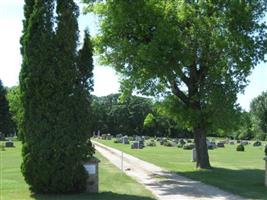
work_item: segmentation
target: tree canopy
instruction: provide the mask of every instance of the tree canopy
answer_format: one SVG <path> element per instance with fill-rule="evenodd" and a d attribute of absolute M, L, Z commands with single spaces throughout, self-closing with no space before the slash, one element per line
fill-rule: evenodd
<path fill-rule="evenodd" d="M 180 111 L 177 115 L 181 115 L 187 122 L 186 124 L 194 131 L 197 154 L 197 166 L 203 168 L 210 168 L 206 142 L 206 131 L 214 126 L 219 121 L 226 122 L 229 116 L 236 111 L 236 94 L 243 90 L 247 83 L 247 77 L 255 66 L 264 59 L 267 48 L 266 24 L 263 20 L 267 5 L 266 0 L 252 1 L 227 1 L 223 0 L 213 1 L 198 1 L 176 0 L 171 1 L 159 0 L 142 0 L 130 1 L 110 0 L 104 1 L 84 0 L 88 5 L 88 11 L 92 11 L 100 16 L 100 33 L 96 39 L 97 47 L 103 63 L 113 66 L 118 72 L 122 74 L 124 87 L 129 91 L 136 90 L 142 94 L 159 95 L 169 95 L 173 93 L 179 103 Z"/>
<path fill-rule="evenodd" d="M 260 139 L 267 139 L 266 137 L 267 135 L 267 92 L 262 92 L 262 94 L 253 99 L 250 105 L 250 110 L 252 117 L 253 115 L 254 122 L 256 126 L 256 130 L 258 133 Z"/>

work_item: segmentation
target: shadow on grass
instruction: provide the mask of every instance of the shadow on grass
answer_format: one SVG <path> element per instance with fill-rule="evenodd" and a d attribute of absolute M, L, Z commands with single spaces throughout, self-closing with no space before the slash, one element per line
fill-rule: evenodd
<path fill-rule="evenodd" d="M 149 197 L 139 196 L 124 194 L 119 194 L 111 192 L 101 192 L 97 194 L 92 194 L 84 193 L 80 194 L 64 195 L 34 195 L 31 197 L 37 200 L 91 200 L 89 199 L 94 200 L 155 200 Z"/>
<path fill-rule="evenodd" d="M 230 192 L 236 194 L 252 199 L 267 199 L 267 189 L 264 185 L 265 170 L 256 169 L 238 169 L 236 170 L 224 168 L 214 168 L 210 170 L 199 170 L 188 172 L 175 172 L 178 174 L 192 179 L 201 181 L 201 182 L 209 184 Z"/>

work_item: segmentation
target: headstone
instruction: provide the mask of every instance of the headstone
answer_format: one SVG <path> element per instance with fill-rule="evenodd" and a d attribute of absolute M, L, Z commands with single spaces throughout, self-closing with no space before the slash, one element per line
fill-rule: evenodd
<path fill-rule="evenodd" d="M 138 141 L 134 141 L 131 146 L 132 149 L 139 149 L 139 142 Z"/>
<path fill-rule="evenodd" d="M 218 142 L 217 145 L 217 147 L 222 148 L 226 147 L 224 146 L 224 142 Z"/>
<path fill-rule="evenodd" d="M 14 144 L 12 140 L 8 140 L 5 144 L 5 147 L 14 147 Z"/>
<path fill-rule="evenodd" d="M 111 134 L 107 134 L 107 138 L 106 136 L 107 140 L 111 140 L 112 138 Z"/>
<path fill-rule="evenodd" d="M 94 130 L 93 132 L 93 138 L 97 137 L 96 136 L 96 134 Z"/>
<path fill-rule="evenodd" d="M 193 143 L 188 143 L 190 144 L 185 144 L 183 147 L 184 150 L 191 150 L 196 147 L 195 146 Z"/>
<path fill-rule="evenodd" d="M 97 135 L 97 136 L 99 139 L 101 135 L 100 130 L 98 130 Z"/>
<path fill-rule="evenodd" d="M 99 191 L 99 177 L 98 173 L 99 171 L 98 166 L 100 161 L 97 158 L 93 157 L 90 161 L 85 163 L 84 166 L 85 169 L 89 176 L 88 176 L 86 188 L 86 192 L 93 193 L 98 193 Z"/>
<path fill-rule="evenodd" d="M 124 136 L 123 138 L 122 136 L 122 143 L 125 144 L 129 144 L 129 141 L 128 136 Z"/>
<path fill-rule="evenodd" d="M 142 137 L 138 136 L 136 136 L 135 139 L 135 141 L 142 141 Z"/>
<path fill-rule="evenodd" d="M 234 141 L 229 141 L 231 142 L 228 144 L 233 145 L 236 143 Z"/>
<path fill-rule="evenodd" d="M 240 144 L 244 145 L 248 145 L 249 144 L 248 141 L 241 141 Z"/>
<path fill-rule="evenodd" d="M 106 140 L 107 139 L 107 135 L 106 134 L 102 134 L 101 138 L 102 140 Z"/>
<path fill-rule="evenodd" d="M 121 134 L 117 134 L 116 137 L 118 139 L 123 137 L 123 135 Z"/>
<path fill-rule="evenodd" d="M 210 149 L 215 149 L 217 146 L 215 142 L 211 142 L 207 141 L 207 148 Z"/>

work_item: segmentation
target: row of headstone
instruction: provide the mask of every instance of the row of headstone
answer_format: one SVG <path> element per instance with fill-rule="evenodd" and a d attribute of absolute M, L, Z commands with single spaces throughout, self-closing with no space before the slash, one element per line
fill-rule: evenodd
<path fill-rule="evenodd" d="M 144 147 L 144 142 L 142 141 L 134 141 L 131 146 L 132 149 L 143 149 Z"/>
<path fill-rule="evenodd" d="M 104 140 L 111 140 L 112 138 L 111 134 L 102 134 L 101 139 Z"/>

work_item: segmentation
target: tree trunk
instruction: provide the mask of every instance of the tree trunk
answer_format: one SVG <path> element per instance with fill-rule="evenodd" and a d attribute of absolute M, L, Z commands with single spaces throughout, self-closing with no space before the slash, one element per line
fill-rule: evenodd
<path fill-rule="evenodd" d="M 197 160 L 196 167 L 199 168 L 206 169 L 210 169 L 211 167 L 209 160 L 208 149 L 207 150 L 206 136 L 205 129 L 199 127 L 194 129 L 194 136 L 196 152 L 196 156 Z"/>

